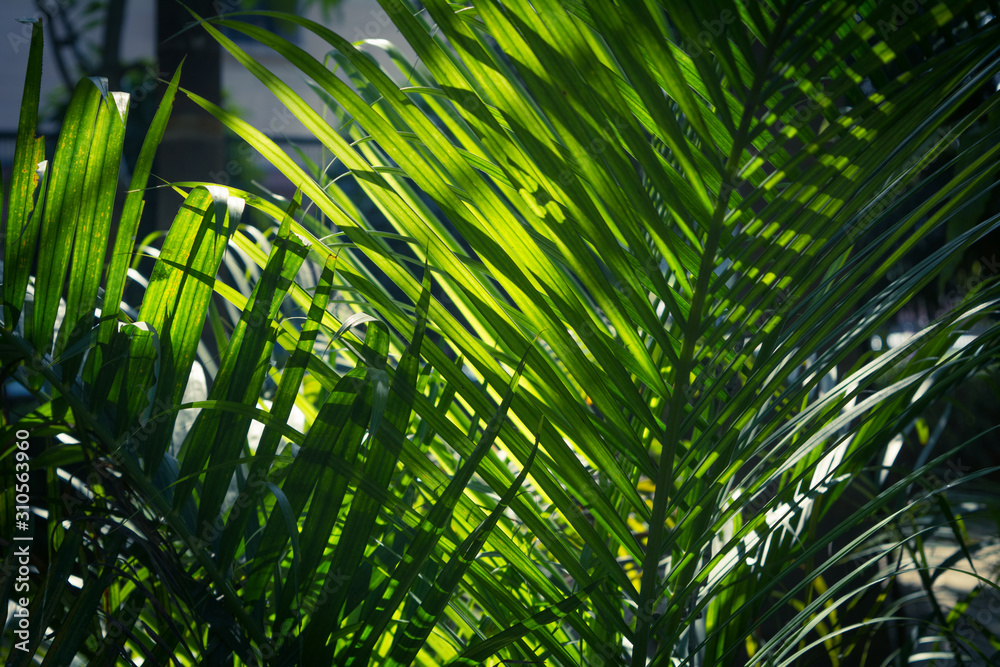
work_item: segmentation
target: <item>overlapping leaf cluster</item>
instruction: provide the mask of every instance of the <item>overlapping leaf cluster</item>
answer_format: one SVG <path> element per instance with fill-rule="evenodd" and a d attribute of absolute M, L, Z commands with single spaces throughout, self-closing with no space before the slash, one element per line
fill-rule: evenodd
<path fill-rule="evenodd" d="M 202 21 L 202 27 L 274 94 L 324 146 L 330 165 L 294 159 L 261 131 L 205 99 L 186 93 L 256 149 L 299 190 L 293 202 L 280 203 L 211 184 L 175 183 L 186 198 L 161 247 L 137 312 L 120 306 L 150 162 L 178 86 L 175 76 L 139 160 L 105 267 L 124 114 L 89 81 L 79 87 L 49 173 L 31 182 L 42 144 L 33 139 L 41 40 L 32 48 L 4 254 L 4 363 L 38 400 L 34 410 L 5 428 L 62 437 L 34 463 L 51 481 L 88 497 L 81 510 L 46 496 L 49 558 L 37 577 L 54 595 L 37 597 L 32 649 L 58 660 L 127 650 L 152 661 L 290 664 L 471 664 L 500 659 L 558 664 L 798 664 L 805 658 L 843 665 L 861 660 L 867 629 L 886 623 L 884 558 L 921 544 L 898 529 L 917 480 L 954 453 L 923 451 L 921 467 L 902 475 L 881 474 L 927 409 L 958 384 L 996 372 L 998 287 L 990 280 L 905 343 L 875 355 L 866 344 L 951 261 L 997 229 L 989 210 L 924 257 L 913 252 L 993 187 L 999 165 L 995 111 L 1000 42 L 988 3 L 789 3 L 478 0 L 467 7 L 431 0 L 418 12 L 401 0 L 380 2 L 417 56 L 416 65 L 382 42 L 355 44 L 308 19 L 275 13 L 330 46 L 321 59 L 236 15 Z M 239 31 L 284 56 L 312 85 L 325 108 L 317 109 L 222 31 Z M 970 539 L 941 489 L 931 490 L 971 566 Z M 937 649 L 974 653 L 939 608 Z M 239 228 L 245 205 L 259 209 L 275 222 L 267 234 Z M 205 400 L 184 403 L 192 370 L 212 370 Z M 186 434 L 166 427 L 194 407 L 200 410 Z M 205 320 L 220 352 L 217 364 L 204 356 Z M 926 645 L 917 630 L 897 658 Z M 350 179 L 366 202 L 347 197 L 342 179 Z M 380 66 L 366 48 L 383 49 L 392 65 Z M 926 570 L 928 592 L 942 570 Z M 287 426 L 297 409 L 306 428 Z"/>

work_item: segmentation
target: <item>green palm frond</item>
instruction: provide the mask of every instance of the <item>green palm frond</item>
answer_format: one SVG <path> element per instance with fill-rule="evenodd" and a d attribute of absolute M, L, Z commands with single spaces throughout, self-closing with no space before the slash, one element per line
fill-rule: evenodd
<path fill-rule="evenodd" d="M 1000 216 L 990 199 L 1000 166 L 997 115 L 1000 39 L 990 2 L 681 2 L 568 0 L 380 3 L 417 60 L 378 40 L 353 44 L 321 24 L 288 13 L 252 12 L 296 25 L 329 49 L 319 58 L 238 14 L 195 20 L 321 142 L 328 164 L 285 153 L 267 134 L 173 81 L 145 146 L 104 272 L 123 123 L 121 99 L 84 81 L 76 93 L 50 169 L 33 182 L 40 39 L 33 47 L 6 228 L 3 363 L 35 402 L 3 431 L 66 437 L 34 460 L 52 490 L 68 485 L 90 495 L 71 511 L 48 510 L 49 555 L 33 580 L 32 617 L 87 628 L 31 635 L 32 652 L 97 660 L 115 653 L 186 664 L 577 664 L 686 665 L 903 664 L 925 652 L 983 661 L 995 637 L 968 638 L 961 614 L 983 593 L 971 592 L 950 610 L 937 599 L 942 572 L 977 567 L 997 505 L 984 486 L 996 470 L 984 464 L 951 486 L 927 482 L 972 443 L 995 442 L 996 430 L 957 442 L 944 437 L 956 417 L 945 405 L 965 387 L 996 387 L 1000 283 L 990 277 L 898 345 L 870 345 L 969 251 L 995 238 Z M 185 94 L 259 152 L 298 191 L 290 203 L 210 184 L 175 183 L 185 200 L 162 244 L 134 321 L 119 307 L 149 166 L 175 91 Z M 236 32 L 258 41 L 292 63 L 323 103 L 318 109 L 229 36 Z M 184 398 L 208 335 L 220 352 L 203 397 Z M 892 587 L 914 569 L 931 610 L 917 622 Z M 274 222 L 271 229 L 250 230 L 240 217 L 247 206 Z M 929 544 L 952 544 L 955 556 L 931 565 Z M 115 468 L 111 477 L 88 481 L 87 465 Z M 176 415 L 195 409 L 188 433 L 174 430 Z"/>

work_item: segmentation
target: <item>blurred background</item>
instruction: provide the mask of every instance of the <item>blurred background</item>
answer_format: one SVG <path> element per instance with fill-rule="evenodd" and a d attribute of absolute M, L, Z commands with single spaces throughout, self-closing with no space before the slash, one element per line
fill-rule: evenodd
<path fill-rule="evenodd" d="M 2 30 L 0 86 L 0 165 L 7 174 L 12 163 L 31 26 L 18 20 L 41 18 L 46 26 L 40 131 L 48 136 L 50 156 L 61 119 L 77 81 L 88 76 L 108 77 L 110 89 L 130 92 L 131 101 L 125 161 L 134 160 L 166 84 L 183 57 L 187 56 L 180 85 L 238 114 L 287 149 L 294 145 L 316 163 L 324 159 L 319 143 L 242 65 L 199 30 L 187 29 L 193 18 L 176 0 L 6 0 L 0 4 L 0 26 Z M 220 124 L 180 94 L 153 173 L 165 180 L 207 180 L 259 192 L 264 189 L 287 197 L 294 188 L 248 146 L 225 134 Z M 414 58 L 384 11 L 371 0 L 197 0 L 184 3 L 201 16 L 256 10 L 290 11 L 319 22 L 352 40 L 381 39 L 400 45 L 406 58 Z M 308 100 L 321 104 L 305 80 L 279 56 L 235 31 L 228 35 Z M 321 60 L 329 47 L 312 33 L 260 15 L 251 21 L 278 33 Z M 155 205 L 147 208 L 142 232 L 166 228 L 181 200 L 176 193 L 161 191 Z M 386 58 L 380 50 L 371 50 L 373 58 Z M 121 179 L 126 184 L 131 171 L 123 169 Z"/>

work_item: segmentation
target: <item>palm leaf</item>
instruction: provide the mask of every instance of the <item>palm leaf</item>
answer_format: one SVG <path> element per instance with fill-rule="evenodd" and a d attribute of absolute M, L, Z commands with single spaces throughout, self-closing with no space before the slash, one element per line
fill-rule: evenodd
<path fill-rule="evenodd" d="M 37 398 L 24 427 L 72 438 L 42 458 L 54 493 L 63 484 L 90 495 L 83 511 L 118 526 L 106 536 L 71 511 L 49 514 L 88 534 L 78 545 L 70 528 L 52 531 L 60 554 L 46 581 L 52 594 L 70 578 L 70 552 L 110 548 L 139 573 L 134 584 L 105 568 L 72 599 L 48 595 L 31 603 L 50 622 L 87 618 L 97 608 L 133 633 L 112 643 L 156 661 L 180 650 L 193 662 L 395 664 L 549 663 L 554 664 L 847 664 L 903 626 L 900 655 L 925 647 L 960 658 L 968 652 L 957 612 L 937 600 L 941 571 L 978 565 L 967 509 L 985 514 L 990 502 L 964 493 L 985 483 L 988 466 L 924 495 L 929 475 L 967 445 L 923 450 L 911 472 L 896 463 L 952 392 L 991 377 L 1000 340 L 998 282 L 989 280 L 899 344 L 881 350 L 869 345 L 967 253 L 995 236 L 1000 216 L 988 202 L 1000 165 L 994 123 L 1000 42 L 989 2 L 766 2 L 427 1 L 419 12 L 403 0 L 380 0 L 418 60 L 377 39 L 355 44 L 315 21 L 271 11 L 195 20 L 318 139 L 331 164 L 290 155 L 239 116 L 171 83 L 136 172 L 105 282 L 105 304 L 97 300 L 120 147 L 113 95 L 85 82 L 78 88 L 51 167 L 37 187 L 30 178 L 41 144 L 33 137 L 41 45 L 33 46 L 22 116 L 4 260 L 4 363 Z M 174 183 L 186 200 L 156 255 L 156 261 L 134 323 L 120 304 L 151 157 L 177 89 L 258 150 L 299 191 L 292 204 L 212 184 Z M 923 624 L 904 620 L 905 601 L 891 598 L 903 554 L 916 563 L 932 611 Z M 278 53 L 307 79 L 324 107 L 318 110 L 252 50 L 232 38 L 237 32 Z M 208 320 L 221 359 L 206 397 L 184 398 Z M 64 630 L 47 647 L 60 659 L 110 655 L 81 630 Z M 255 21 L 288 21 L 329 51 L 317 56 Z M 170 605 L 144 607 L 141 638 L 122 605 L 138 591 Z M 944 534 L 957 554 L 932 572 L 925 551 Z M 90 483 L 72 465 L 110 465 L 122 473 Z M 178 411 L 201 409 L 187 437 L 171 432 Z M 271 219 L 267 230 L 239 224 L 244 205 Z M 24 329 L 14 330 L 30 288 L 34 305 Z"/>

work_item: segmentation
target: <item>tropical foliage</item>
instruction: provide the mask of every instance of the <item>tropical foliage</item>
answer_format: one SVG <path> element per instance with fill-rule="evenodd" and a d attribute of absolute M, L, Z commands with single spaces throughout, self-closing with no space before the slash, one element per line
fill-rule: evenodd
<path fill-rule="evenodd" d="M 119 215 L 113 213 L 128 101 L 98 80 L 79 83 L 50 165 L 35 134 L 42 46 L 36 25 L 4 226 L 2 367 L 32 399 L 3 415 L 4 474 L 26 474 L 33 528 L 21 527 L 17 484 L 3 490 L 4 592 L 19 605 L 14 547 L 31 538 L 25 634 L 12 616 L 3 648 L 9 664 L 85 664 L 368 664 L 751 665 L 909 663 L 941 656 L 981 663 L 1000 644 L 986 629 L 964 632 L 962 609 L 997 584 L 974 564 L 981 531 L 999 528 L 995 498 L 977 491 L 993 469 L 977 468 L 949 486 L 928 481 L 970 441 L 934 448 L 951 422 L 944 400 L 968 382 L 996 391 L 998 282 L 988 277 L 900 345 L 872 347 L 900 310 L 997 229 L 989 198 L 1000 163 L 997 115 L 1000 38 L 989 2 L 767 2 L 427 1 L 419 11 L 402 0 L 380 0 L 416 55 L 415 63 L 384 41 L 356 45 L 309 19 L 277 14 L 330 46 L 319 59 L 238 15 L 195 20 L 302 122 L 329 152 L 328 164 L 282 152 L 270 137 L 210 101 L 188 94 L 283 173 L 298 191 L 290 201 L 197 182 L 172 184 L 185 197 L 167 235 L 135 244 L 152 159 L 183 76 L 175 73 L 144 144 Z M 325 102 L 319 110 L 226 36 L 241 31 L 288 59 Z M 947 570 L 969 567 L 985 584 L 950 610 L 938 604 L 934 584 Z M 932 612 L 914 620 L 891 586 L 901 569 L 916 569 Z M 956 554 L 939 565 L 925 559 L 929 541 L 949 538 Z M 240 222 L 248 206 L 270 221 L 264 230 Z M 917 446 L 914 467 L 902 467 L 904 444 Z"/>

